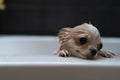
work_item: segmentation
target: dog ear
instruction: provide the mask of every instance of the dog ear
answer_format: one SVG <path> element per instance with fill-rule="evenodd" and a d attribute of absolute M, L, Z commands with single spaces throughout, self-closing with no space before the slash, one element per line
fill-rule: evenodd
<path fill-rule="evenodd" d="M 71 28 L 66 27 L 68 28 L 63 28 L 59 30 L 58 36 L 60 41 L 58 42 L 62 43 L 68 41 L 69 38 L 70 40 L 70 36 Z"/>

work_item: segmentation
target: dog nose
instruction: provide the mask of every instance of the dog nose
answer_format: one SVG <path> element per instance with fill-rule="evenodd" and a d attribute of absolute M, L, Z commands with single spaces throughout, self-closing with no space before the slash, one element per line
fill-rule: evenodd
<path fill-rule="evenodd" d="M 96 55 L 97 51 L 96 49 L 91 49 L 91 55 L 94 56 Z"/>

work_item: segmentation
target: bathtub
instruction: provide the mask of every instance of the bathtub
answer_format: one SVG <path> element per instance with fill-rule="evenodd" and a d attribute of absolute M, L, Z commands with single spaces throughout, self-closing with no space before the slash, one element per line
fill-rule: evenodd
<path fill-rule="evenodd" d="M 86 60 L 74 57 L 62 58 L 64 57 L 59 57 L 53 54 L 54 50 L 58 50 L 59 44 L 58 38 L 55 36 L 0 36 L 0 80 L 69 80 L 67 79 L 72 80 L 120 80 L 120 57 L 108 58 L 102 58 L 95 60 Z M 110 50 L 116 53 L 116 54 L 120 52 L 120 38 L 102 38 L 103 44 L 104 45 L 103 50 Z"/>

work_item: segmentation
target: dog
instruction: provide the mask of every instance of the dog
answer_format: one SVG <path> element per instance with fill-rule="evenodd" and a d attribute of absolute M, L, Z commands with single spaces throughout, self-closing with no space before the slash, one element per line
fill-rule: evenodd
<path fill-rule="evenodd" d="M 94 59 L 100 56 L 103 57 L 111 58 L 111 57 L 115 56 L 115 54 L 109 51 L 101 51 L 101 49 L 103 45 L 101 40 L 101 36 L 100 33 L 96 27 L 91 24 L 85 23 L 82 24 L 74 27 L 73 28 L 67 27 L 60 29 L 58 34 L 60 45 L 59 50 L 55 53 L 59 56 L 64 57 L 68 57 L 72 56 L 85 59 Z"/>

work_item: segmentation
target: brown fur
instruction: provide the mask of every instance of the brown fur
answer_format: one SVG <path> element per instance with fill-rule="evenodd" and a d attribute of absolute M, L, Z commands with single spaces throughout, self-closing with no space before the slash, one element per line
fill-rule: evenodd
<path fill-rule="evenodd" d="M 58 32 L 58 36 L 60 41 L 60 45 L 61 44 L 59 49 L 56 54 L 59 56 L 66 57 L 73 56 L 87 59 L 91 59 L 95 58 L 99 56 L 108 57 L 113 57 L 114 55 L 114 54 L 108 51 L 101 51 L 101 48 L 99 47 L 102 47 L 101 37 L 99 31 L 98 32 L 97 28 L 90 24 L 84 23 L 84 24 L 76 26 L 73 28 L 64 28 L 60 29 L 59 34 Z M 80 41 L 81 38 L 83 38 L 87 41 L 86 42 L 85 44 L 81 44 Z M 81 41 L 85 42 L 84 40 Z M 92 54 L 93 52 L 94 54 L 94 55 Z M 94 53 L 93 51 L 94 49 Z"/>

